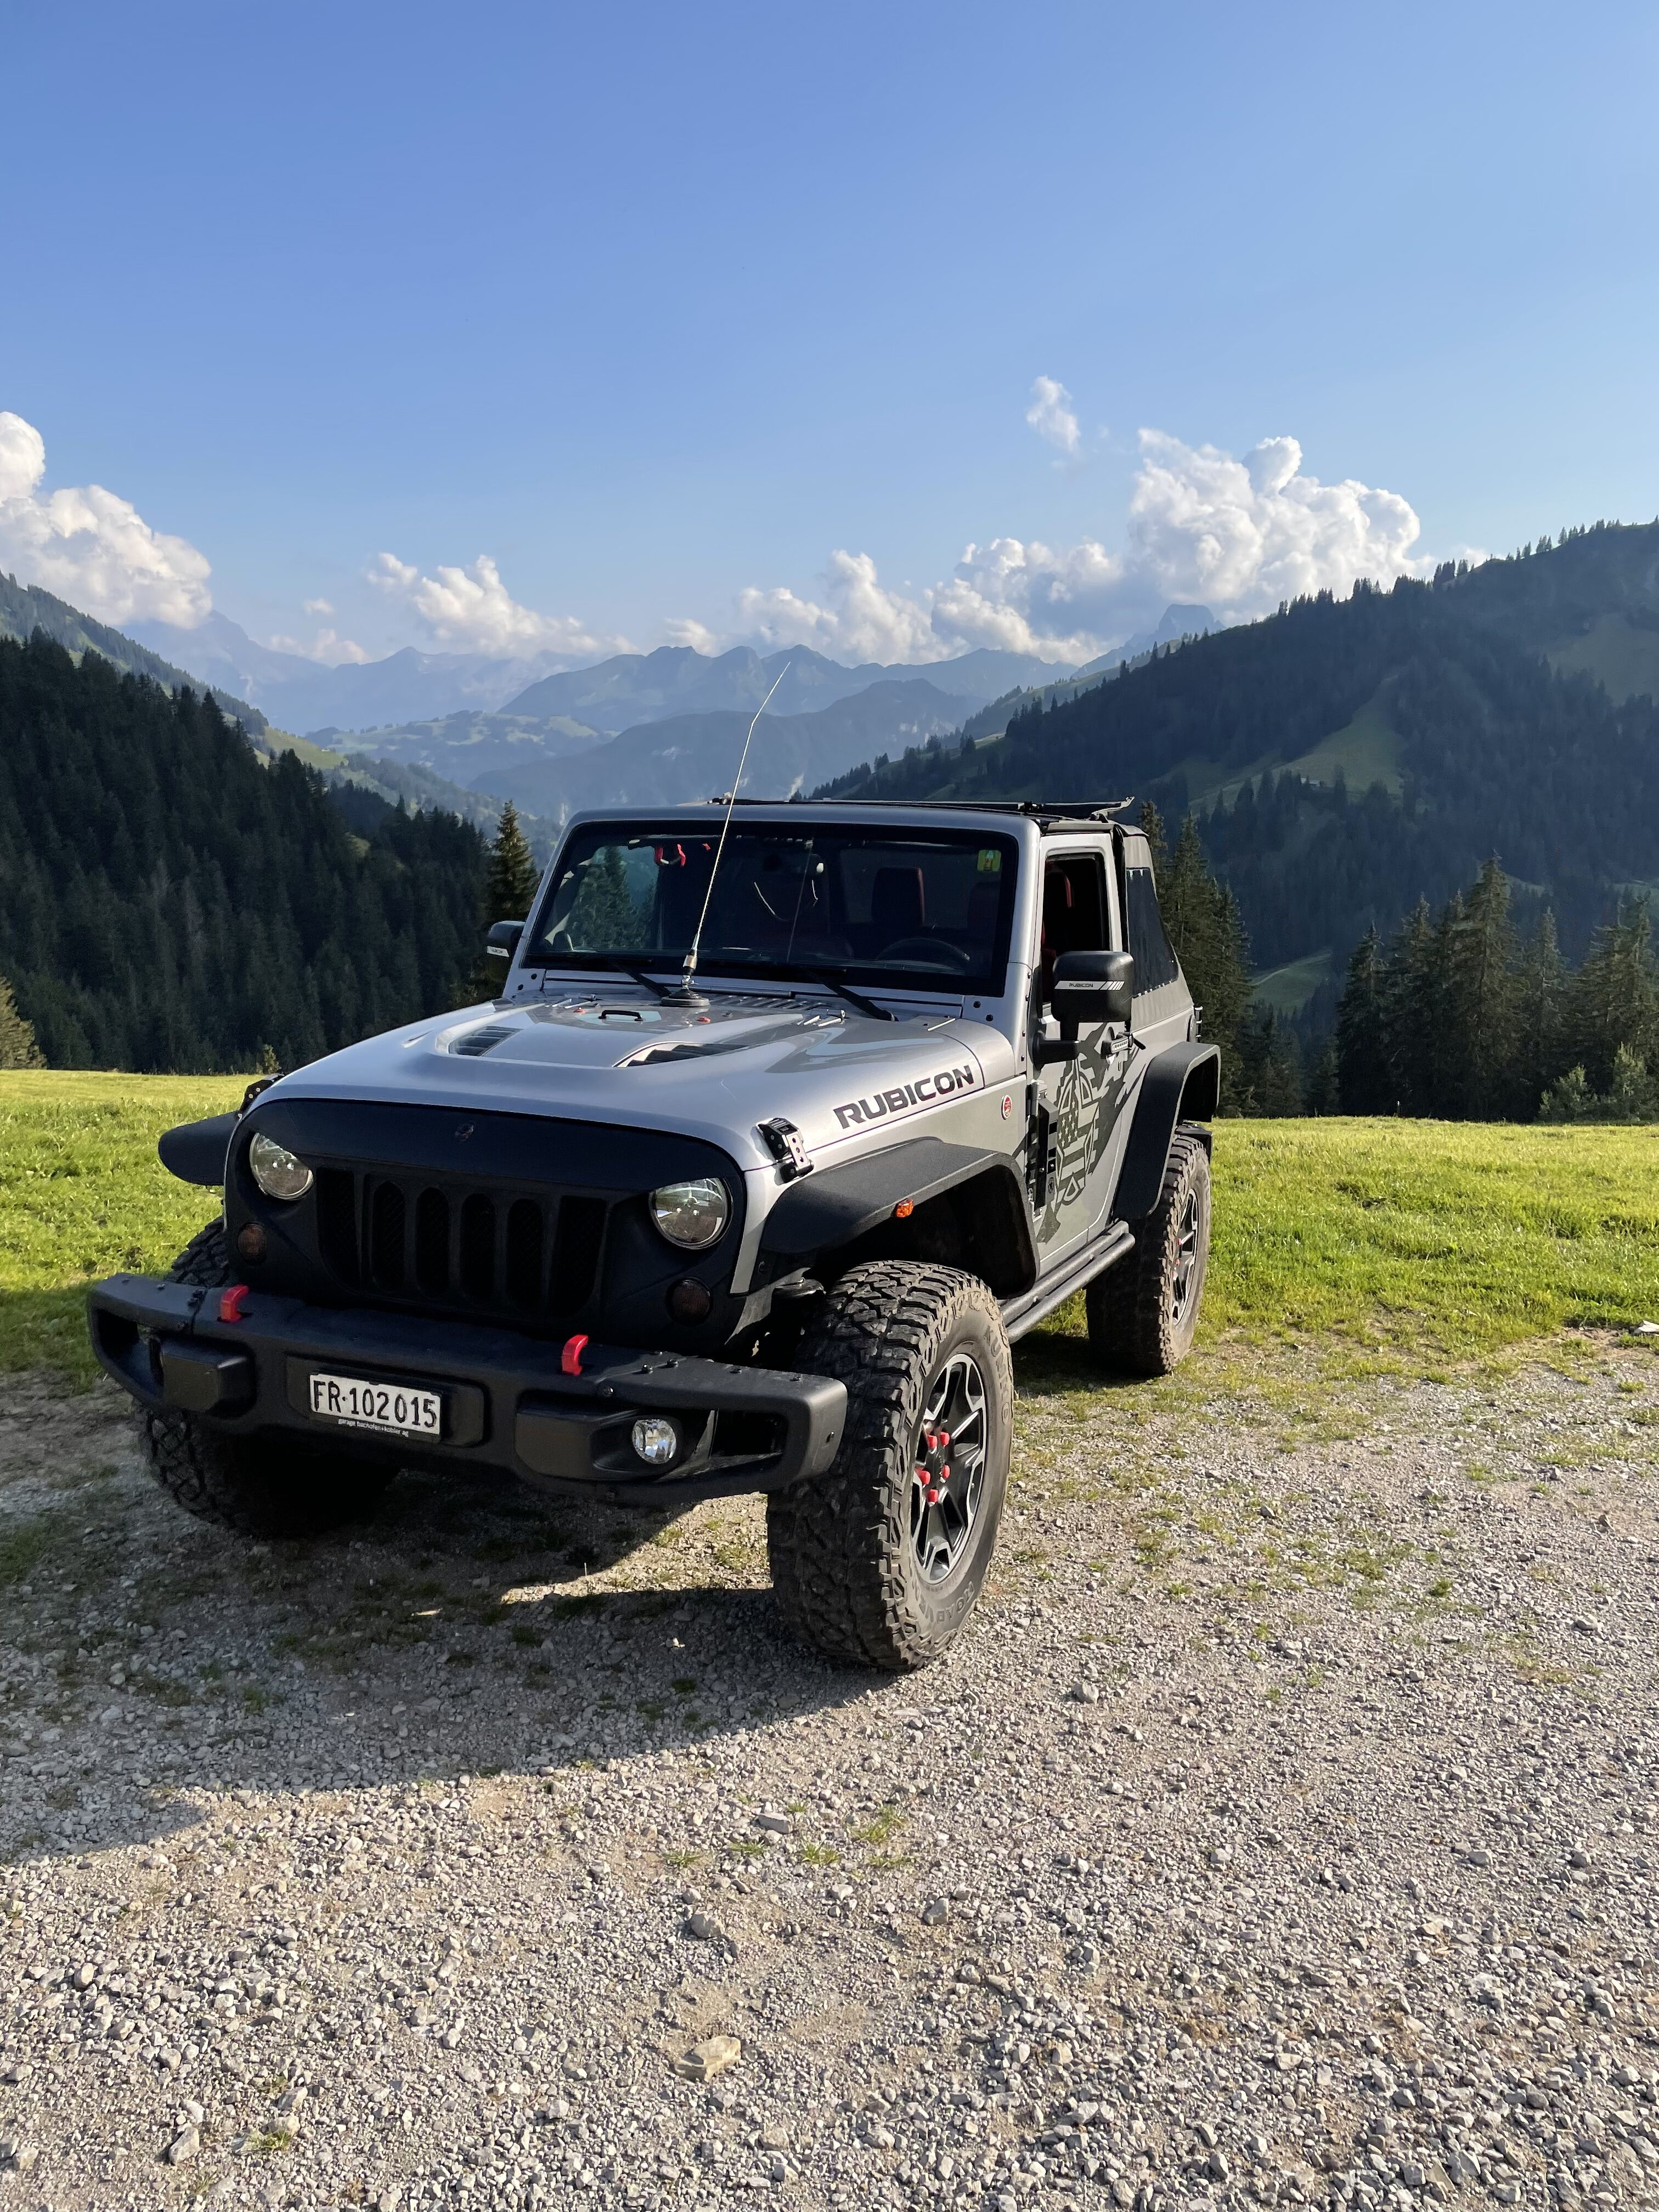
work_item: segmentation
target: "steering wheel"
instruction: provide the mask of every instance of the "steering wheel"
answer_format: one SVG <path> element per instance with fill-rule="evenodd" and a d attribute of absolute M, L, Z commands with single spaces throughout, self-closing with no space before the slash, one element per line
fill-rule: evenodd
<path fill-rule="evenodd" d="M 958 973 L 970 973 L 974 963 L 969 955 L 947 940 L 917 935 L 905 938 L 884 946 L 876 957 L 878 960 L 913 958 L 924 964 L 945 968 Z"/>

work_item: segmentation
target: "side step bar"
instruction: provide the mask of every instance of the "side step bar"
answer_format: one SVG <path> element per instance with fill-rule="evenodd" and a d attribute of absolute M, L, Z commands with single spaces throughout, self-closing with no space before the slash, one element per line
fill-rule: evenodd
<path fill-rule="evenodd" d="M 1002 1304 L 1002 1314 L 1010 1341 L 1017 1340 L 1094 1278 L 1127 1256 L 1134 1249 L 1136 1238 L 1125 1222 L 1114 1222 L 1103 1238 L 1063 1264 L 1055 1273 L 1043 1278 L 1030 1291 Z"/>

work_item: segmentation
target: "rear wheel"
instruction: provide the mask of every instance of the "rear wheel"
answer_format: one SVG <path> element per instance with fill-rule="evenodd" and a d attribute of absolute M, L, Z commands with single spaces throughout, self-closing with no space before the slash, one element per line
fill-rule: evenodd
<path fill-rule="evenodd" d="M 199 1518 L 258 1538 L 312 1536 L 368 1516 L 390 1480 L 392 1469 L 281 1435 L 242 1437 L 228 1434 L 186 1413 L 143 1411 L 137 1419 L 152 1474 L 175 1502 Z M 216 1222 L 198 1234 L 174 1262 L 170 1279 L 197 1286 L 220 1287 L 237 1279 L 222 1223 Z"/>
<path fill-rule="evenodd" d="M 1211 1214 L 1211 1182 L 1208 1155 L 1202 1139 L 1191 1130 L 1178 1128 L 1173 1139 L 1158 1206 L 1133 1225 L 1137 1240 L 1133 1252 L 1089 1285 L 1085 1300 L 1090 1344 L 1106 1364 L 1127 1373 L 1150 1377 L 1168 1374 L 1186 1356 L 1194 1340 L 1207 1271 Z"/>
<path fill-rule="evenodd" d="M 1011 1452 L 1013 1394 L 1011 1358 L 999 1305 L 982 1282 L 950 1267 L 891 1261 L 851 1270 L 813 1312 L 794 1358 L 802 1370 L 839 1377 L 848 1388 L 848 1418 L 839 1456 L 826 1476 L 768 1498 L 768 1544 L 777 1601 L 795 1633 L 831 1658 L 904 1672 L 939 1658 L 959 1633 L 983 1585 L 1003 1509 Z"/>

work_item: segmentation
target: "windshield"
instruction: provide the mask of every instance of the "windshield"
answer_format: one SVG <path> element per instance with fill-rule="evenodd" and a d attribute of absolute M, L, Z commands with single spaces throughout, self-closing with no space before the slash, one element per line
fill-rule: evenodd
<path fill-rule="evenodd" d="M 1002 989 L 1011 929 L 1017 847 L 1013 838 L 968 831 L 915 832 L 837 824 L 795 830 L 735 822 L 727 838 L 700 946 L 698 974 L 836 978 L 849 982 L 996 994 Z M 708 889 L 719 832 L 677 825 L 586 824 L 571 834 L 523 957 L 528 965 L 678 968 L 691 941 Z"/>

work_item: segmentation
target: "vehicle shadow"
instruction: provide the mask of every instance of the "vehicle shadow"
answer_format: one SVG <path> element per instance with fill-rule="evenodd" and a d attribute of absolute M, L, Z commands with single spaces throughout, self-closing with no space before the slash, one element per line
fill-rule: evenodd
<path fill-rule="evenodd" d="M 1013 1346 L 1013 1372 L 1018 1397 L 1038 1401 L 1085 1391 L 1094 1394 L 1146 1389 L 1143 1379 L 1110 1370 L 1091 1347 L 1079 1323 L 1075 1331 L 1063 1326 L 1066 1308 L 1054 1320 L 1063 1324 L 1032 1332 Z"/>
<path fill-rule="evenodd" d="M 253 1544 L 185 1519 L 134 1470 L 112 1483 L 125 1509 L 125 1541 L 100 1553 L 93 1529 L 64 1553 L 46 1552 L 8 1595 L 6 1641 L 43 1667 L 33 1742 L 0 1766 L 0 1859 L 62 1856 L 167 1837 L 201 1822 L 203 1796 L 372 1793 L 489 1775 L 538 1775 L 683 1754 L 872 1697 L 889 1678 L 830 1666 L 791 1640 L 771 1596 L 759 1501 L 656 1511 L 404 1474 L 367 1524 L 312 1543 Z"/>

